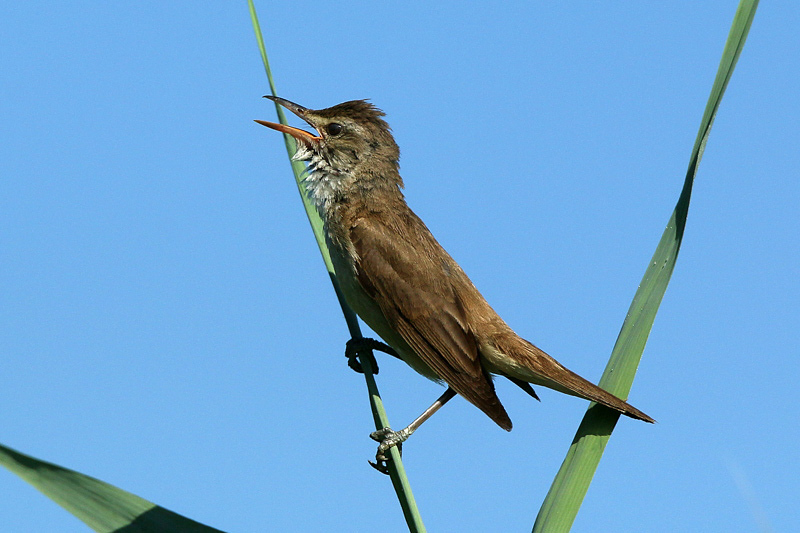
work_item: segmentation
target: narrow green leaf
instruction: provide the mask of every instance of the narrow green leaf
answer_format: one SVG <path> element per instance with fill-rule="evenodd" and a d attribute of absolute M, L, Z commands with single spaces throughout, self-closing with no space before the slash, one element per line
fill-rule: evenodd
<path fill-rule="evenodd" d="M 758 4 L 758 0 L 741 0 L 738 6 L 692 152 L 680 197 L 632 302 L 606 368 L 598 385 L 620 397 L 627 398 L 654 320 L 673 271 L 684 232 L 694 178 L 721 100 L 744 44 Z M 533 532 L 566 532 L 571 528 L 604 450 L 619 417 L 618 413 L 592 403 L 581 422 L 565 459 L 544 501 L 533 527 Z"/>
<path fill-rule="evenodd" d="M 142 532 L 155 533 L 159 532 L 220 533 L 220 530 L 207 526 L 175 513 L 107 483 L 63 467 L 28 456 L 0 444 L 0 465 L 4 466 L 32 485 L 97 532 Z"/>
<path fill-rule="evenodd" d="M 351 338 L 360 339 L 362 335 L 355 312 L 347 304 L 340 289 L 325 240 L 322 220 L 309 199 L 302 180 L 305 165 L 291 159 L 296 150 L 296 143 L 294 138 L 284 133 L 284 139 L 297 186 L 310 224 L 327 269 L 344 316 Z M 410 531 L 415 532 L 422 532 L 426 531 L 420 515 L 397 447 L 393 447 L 389 450 L 391 459 L 388 463 L 390 477 Z M 375 380 L 370 357 L 359 357 L 364 373 L 376 430 L 390 426 Z M 253 0 L 247 0 L 256 37 L 272 95 L 277 96 L 276 90 Z M 275 106 L 280 124 L 286 124 L 286 118 L 282 107 L 276 103 Z"/>

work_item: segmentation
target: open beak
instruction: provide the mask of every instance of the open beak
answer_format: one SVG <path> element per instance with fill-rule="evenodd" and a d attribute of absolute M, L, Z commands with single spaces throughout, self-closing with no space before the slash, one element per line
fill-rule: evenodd
<path fill-rule="evenodd" d="M 321 135 L 315 135 L 304 130 L 286 125 L 282 124 L 259 120 L 254 121 L 267 127 L 290 135 L 299 141 L 303 141 L 318 142 L 322 139 Z M 287 109 L 305 121 L 314 128 L 314 124 L 306 117 L 307 109 L 299 105 L 285 99 L 269 95 L 263 97 L 274 101 Z"/>

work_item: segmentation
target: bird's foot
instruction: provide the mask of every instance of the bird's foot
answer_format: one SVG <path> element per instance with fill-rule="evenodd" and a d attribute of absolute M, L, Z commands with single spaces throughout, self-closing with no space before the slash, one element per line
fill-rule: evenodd
<path fill-rule="evenodd" d="M 363 355 L 369 358 L 374 374 L 378 374 L 379 370 L 378 365 L 372 350 L 377 350 L 398 357 L 397 353 L 389 345 L 371 338 L 360 338 L 358 339 L 350 339 L 346 344 L 345 354 L 348 360 L 348 366 L 355 371 L 359 373 L 365 373 L 359 360 L 359 356 Z"/>
<path fill-rule="evenodd" d="M 408 428 L 395 432 L 391 428 L 387 427 L 370 434 L 370 438 L 380 443 L 376 455 L 376 463 L 370 461 L 369 464 L 377 470 L 385 474 L 389 474 L 387 463 L 390 458 L 385 453 L 392 447 L 397 446 L 400 453 L 402 456 L 402 443 L 408 439 L 412 432 Z"/>

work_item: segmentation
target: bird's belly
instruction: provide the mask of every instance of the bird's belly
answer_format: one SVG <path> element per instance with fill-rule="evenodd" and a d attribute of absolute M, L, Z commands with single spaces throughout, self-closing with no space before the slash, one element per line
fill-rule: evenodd
<path fill-rule="evenodd" d="M 364 322 L 400 355 L 403 361 L 419 373 L 432 380 L 439 382 L 441 378 L 425 363 L 418 356 L 405 341 L 390 325 L 377 303 L 365 293 L 349 264 L 335 248 L 329 245 L 337 281 L 342 292 L 348 304 Z"/>

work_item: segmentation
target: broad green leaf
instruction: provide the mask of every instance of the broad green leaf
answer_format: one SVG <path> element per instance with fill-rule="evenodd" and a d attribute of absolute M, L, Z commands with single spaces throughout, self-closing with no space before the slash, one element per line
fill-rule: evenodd
<path fill-rule="evenodd" d="M 745 42 L 758 4 L 758 0 L 741 0 L 735 15 L 718 70 L 691 155 L 682 191 L 675 208 L 631 304 L 607 366 L 598 385 L 624 399 L 628 396 L 649 334 L 675 265 L 684 232 L 694 178 L 723 95 Z M 566 532 L 571 528 L 607 443 L 620 414 L 593 403 L 581 422 L 565 459 L 542 505 L 533 528 L 534 532 Z"/>
<path fill-rule="evenodd" d="M 139 532 L 156 533 L 161 532 L 220 533 L 220 530 L 207 526 L 175 513 L 112 485 L 69 469 L 25 455 L 0 444 L 0 464 L 19 476 L 86 524 L 96 532 L 134 533 Z"/>

